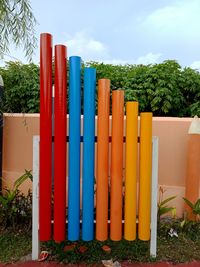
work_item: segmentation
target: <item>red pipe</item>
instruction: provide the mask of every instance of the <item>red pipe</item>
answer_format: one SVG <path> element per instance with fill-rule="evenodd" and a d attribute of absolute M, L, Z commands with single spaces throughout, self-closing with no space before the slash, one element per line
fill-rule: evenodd
<path fill-rule="evenodd" d="M 66 230 L 65 232 L 66 216 L 66 89 L 67 85 L 66 78 L 66 63 L 67 59 L 66 52 L 66 47 L 63 45 L 56 45 L 55 48 L 55 106 L 55 129 L 54 152 L 55 157 L 54 162 L 54 240 L 58 242 L 65 240 Z"/>
<path fill-rule="evenodd" d="M 52 165 L 52 37 L 49 33 L 44 33 L 40 35 L 40 173 L 39 208 L 39 235 L 41 241 L 47 241 L 51 239 L 51 195 Z"/>

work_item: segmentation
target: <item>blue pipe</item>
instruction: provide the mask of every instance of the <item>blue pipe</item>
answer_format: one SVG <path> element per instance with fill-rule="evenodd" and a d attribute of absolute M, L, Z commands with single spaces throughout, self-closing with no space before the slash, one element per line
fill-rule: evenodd
<path fill-rule="evenodd" d="M 68 240 L 73 241 L 79 240 L 80 232 L 80 127 L 81 105 L 81 58 L 77 56 L 72 56 L 69 60 L 69 144 L 68 165 L 69 169 L 68 186 Z"/>
<path fill-rule="evenodd" d="M 94 236 L 94 160 L 95 156 L 94 152 L 95 144 L 95 102 L 96 80 L 96 70 L 93 68 L 85 68 L 84 71 L 84 116 L 83 139 L 83 183 L 82 206 L 82 240 L 87 241 L 93 240 Z"/>

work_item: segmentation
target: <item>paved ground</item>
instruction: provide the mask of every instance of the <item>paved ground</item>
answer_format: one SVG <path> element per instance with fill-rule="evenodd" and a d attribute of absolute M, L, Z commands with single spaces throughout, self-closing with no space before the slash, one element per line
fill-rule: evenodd
<path fill-rule="evenodd" d="M 42 263 L 36 262 L 30 261 L 32 262 L 19 263 L 2 265 L 1 263 L 0 266 L 1 267 L 66 267 L 64 266 L 71 267 L 86 267 L 86 265 L 72 265 L 74 264 L 65 265 L 57 263 L 44 262 Z M 170 263 L 153 263 L 149 264 L 149 263 L 134 264 L 126 263 L 122 263 L 122 267 L 200 267 L 200 262 L 192 262 L 190 263 L 179 264 L 175 265 Z M 101 267 L 104 265 L 96 265 L 96 266 Z M 94 267 L 94 265 L 92 266 Z"/>

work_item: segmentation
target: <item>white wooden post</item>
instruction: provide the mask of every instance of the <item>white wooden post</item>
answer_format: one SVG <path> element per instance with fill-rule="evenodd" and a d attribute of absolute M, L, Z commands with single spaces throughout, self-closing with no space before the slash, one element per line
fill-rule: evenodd
<path fill-rule="evenodd" d="M 158 137 L 153 137 L 152 142 L 152 182 L 151 201 L 151 231 L 150 250 L 150 256 L 155 258 L 156 257 L 157 245 L 157 204 L 158 184 Z"/>
<path fill-rule="evenodd" d="M 33 136 L 33 180 L 32 199 L 32 260 L 37 260 L 39 257 L 40 250 L 39 233 L 39 136 Z"/>

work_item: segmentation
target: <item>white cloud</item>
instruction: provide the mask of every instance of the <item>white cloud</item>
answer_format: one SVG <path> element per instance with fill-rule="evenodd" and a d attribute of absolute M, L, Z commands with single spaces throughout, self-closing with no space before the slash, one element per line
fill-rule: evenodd
<path fill-rule="evenodd" d="M 190 66 L 191 68 L 196 70 L 200 70 L 200 61 L 194 61 Z"/>
<path fill-rule="evenodd" d="M 140 57 L 136 60 L 136 64 L 146 64 L 144 65 L 158 63 L 160 60 L 162 54 L 160 53 L 155 54 L 151 53 L 149 53 L 145 55 Z"/>
<path fill-rule="evenodd" d="M 106 64 L 119 65 L 133 64 L 135 64 L 127 60 L 119 59 L 106 59 L 104 60 L 99 60 L 99 62 L 102 62 Z"/>
<path fill-rule="evenodd" d="M 145 55 L 135 59 L 131 59 L 131 58 L 126 60 L 118 58 L 112 58 L 112 57 L 109 52 L 109 49 L 106 44 L 103 43 L 98 40 L 96 40 L 91 36 L 89 34 L 86 30 L 82 30 L 84 31 L 78 32 L 73 36 L 68 38 L 70 39 L 66 42 L 68 49 L 68 56 L 75 55 L 79 55 L 85 61 L 94 61 L 103 62 L 109 64 L 117 65 L 134 64 L 151 64 L 158 63 L 160 59 L 161 55 L 160 53 L 154 54 L 150 52 Z"/>
<path fill-rule="evenodd" d="M 135 64 L 141 64 L 145 65 L 158 63 L 162 60 L 161 59 L 162 54 L 160 53 L 154 54 L 151 52 L 143 56 L 138 57 L 140 58 L 134 59 L 123 60 L 121 59 L 112 59 L 100 60 L 103 61 L 105 63 L 109 64 L 118 65 Z"/>
<path fill-rule="evenodd" d="M 68 55 L 78 55 L 82 57 L 84 61 L 96 60 L 100 58 L 106 59 L 104 58 L 108 57 L 108 50 L 105 44 L 97 40 L 96 40 L 92 37 L 84 30 L 85 31 L 78 32 L 72 37 L 67 41 L 68 53 Z"/>
<path fill-rule="evenodd" d="M 178 1 L 174 1 L 173 5 L 163 7 L 156 10 L 149 15 L 144 22 L 144 26 L 148 27 L 151 29 L 153 28 L 157 30 L 161 33 L 173 35 L 177 36 L 179 38 L 181 34 L 187 37 L 196 35 L 199 33 L 200 15 L 199 17 L 200 11 L 200 0 L 180 0 Z"/>
<path fill-rule="evenodd" d="M 109 64 L 117 65 L 134 64 L 151 64 L 158 63 L 160 59 L 161 55 L 160 53 L 154 54 L 150 52 L 145 55 L 140 57 L 136 59 L 131 59 L 131 58 L 126 60 L 118 58 L 112 58 L 109 49 L 106 44 L 103 43 L 89 35 L 89 31 L 84 30 L 80 32 L 77 32 L 74 36 L 67 38 L 69 39 L 66 43 L 66 44 L 68 48 L 68 54 L 69 56 L 74 55 L 79 55 L 85 61 L 94 61 L 103 62 Z"/>

